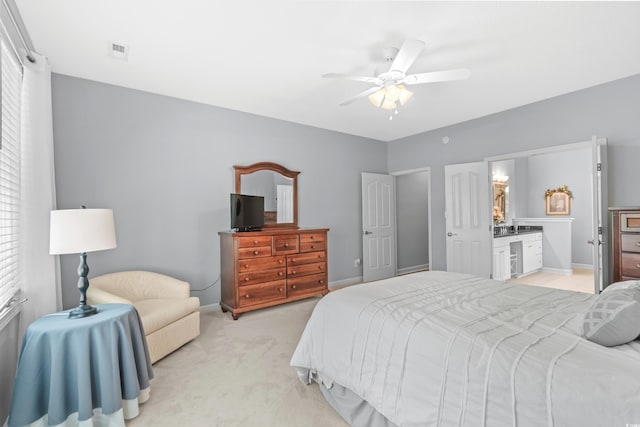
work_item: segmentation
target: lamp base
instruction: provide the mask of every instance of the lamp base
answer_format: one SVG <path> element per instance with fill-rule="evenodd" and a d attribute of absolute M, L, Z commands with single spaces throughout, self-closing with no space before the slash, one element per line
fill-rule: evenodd
<path fill-rule="evenodd" d="M 98 312 L 97 308 L 89 305 L 79 305 L 79 306 L 70 312 L 68 317 L 71 318 L 82 318 L 94 315 Z"/>

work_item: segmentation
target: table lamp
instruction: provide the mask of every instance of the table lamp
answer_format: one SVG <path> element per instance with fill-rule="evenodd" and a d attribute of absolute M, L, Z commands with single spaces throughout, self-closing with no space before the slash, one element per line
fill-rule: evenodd
<path fill-rule="evenodd" d="M 89 270 L 86 260 L 87 252 L 97 251 L 116 248 L 116 240 L 112 209 L 86 209 L 83 205 L 82 209 L 52 210 L 50 218 L 50 254 L 55 255 L 79 253 L 80 257 L 78 288 L 81 294 L 79 306 L 69 313 L 69 318 L 81 318 L 97 314 L 97 309 L 86 303 L 86 293 L 89 286 L 89 281 L 87 277 Z"/>

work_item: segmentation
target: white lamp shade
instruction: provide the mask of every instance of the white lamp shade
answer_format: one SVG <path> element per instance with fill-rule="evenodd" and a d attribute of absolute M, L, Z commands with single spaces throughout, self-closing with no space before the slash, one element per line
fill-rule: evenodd
<path fill-rule="evenodd" d="M 70 209 L 51 211 L 50 222 L 50 255 L 90 252 L 116 248 L 116 240 L 113 213 L 112 209 Z"/>

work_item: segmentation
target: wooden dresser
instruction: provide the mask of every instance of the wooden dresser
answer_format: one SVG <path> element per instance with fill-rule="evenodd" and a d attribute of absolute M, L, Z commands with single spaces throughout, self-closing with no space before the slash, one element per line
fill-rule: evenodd
<path fill-rule="evenodd" d="M 256 232 L 219 232 L 221 249 L 221 307 L 223 312 L 231 311 L 233 319 L 237 320 L 239 314 L 258 309 L 327 293 L 327 235 L 328 229 L 275 228 Z"/>
<path fill-rule="evenodd" d="M 612 236 L 613 266 L 613 282 L 635 279 L 640 279 L 640 208 L 609 208 L 612 215 L 612 220 L 613 232 Z"/>

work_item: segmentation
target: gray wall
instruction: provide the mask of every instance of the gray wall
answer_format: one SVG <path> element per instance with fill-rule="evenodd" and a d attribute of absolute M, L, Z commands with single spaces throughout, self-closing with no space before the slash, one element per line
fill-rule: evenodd
<path fill-rule="evenodd" d="M 547 218 L 544 194 L 547 189 L 557 188 L 562 185 L 567 185 L 572 192 L 570 217 L 574 218 L 571 235 L 572 247 L 572 263 L 593 265 L 593 246 L 587 244 L 587 240 L 592 239 L 592 187 L 591 176 L 592 154 L 590 149 L 580 149 L 533 156 L 528 159 L 528 188 L 529 210 L 527 217 L 534 218 Z"/>
<path fill-rule="evenodd" d="M 360 172 L 386 173 L 386 144 L 382 142 L 90 81 L 54 74 L 52 78 L 56 184 L 58 208 L 76 208 L 80 206 L 112 208 L 114 212 L 118 245 L 116 249 L 88 254 L 89 277 L 109 272 L 133 269 L 144 269 L 172 275 L 190 282 L 193 289 L 202 289 L 215 282 L 220 272 L 218 231 L 229 229 L 229 195 L 234 189 L 233 164 L 246 165 L 261 161 L 272 161 L 302 172 L 299 176 L 299 225 L 307 227 L 329 227 L 329 281 L 333 282 L 361 276 L 361 267 L 354 267 L 354 259 L 361 257 L 361 212 Z M 63 299 L 65 307 L 77 305 L 77 256 L 62 256 Z M 192 292 L 205 304 L 219 302 L 220 288 L 217 284 L 201 292 Z"/>
<path fill-rule="evenodd" d="M 432 188 L 432 254 L 431 261 L 433 269 L 446 269 L 444 171 L 444 165 L 449 164 L 478 161 L 486 157 L 590 140 L 592 135 L 609 138 L 608 154 L 609 206 L 640 205 L 640 189 L 635 178 L 640 151 L 640 122 L 637 115 L 640 110 L 640 74 L 631 77 L 473 120 L 394 141 L 388 144 L 388 165 L 390 172 L 431 166 Z M 449 144 L 442 144 L 443 136 L 449 136 Z"/>
<path fill-rule="evenodd" d="M 397 246 L 397 268 L 401 273 L 413 271 L 418 267 L 424 267 L 428 262 L 428 185 L 429 173 L 425 171 L 396 176 L 396 188 Z"/>

